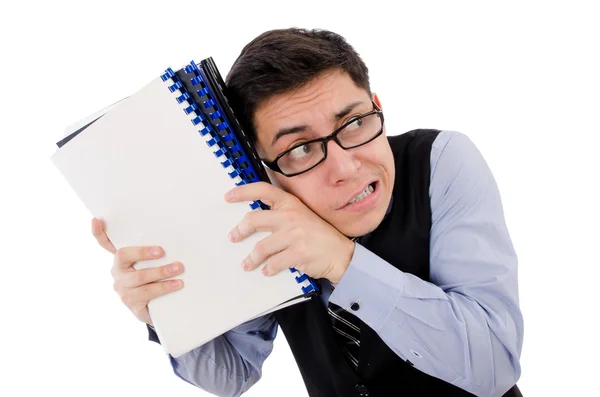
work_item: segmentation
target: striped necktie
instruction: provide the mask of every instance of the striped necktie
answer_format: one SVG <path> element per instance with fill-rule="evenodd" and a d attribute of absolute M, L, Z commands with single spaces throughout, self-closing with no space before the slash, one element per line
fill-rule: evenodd
<path fill-rule="evenodd" d="M 328 305 L 328 312 L 336 339 L 340 345 L 343 352 L 351 365 L 356 369 L 358 368 L 358 364 L 360 348 L 360 328 L 358 319 L 354 316 L 342 308 L 330 302 Z"/>
<path fill-rule="evenodd" d="M 349 363 L 356 369 L 358 368 L 360 345 L 360 322 L 358 318 L 334 303 L 328 302 L 328 312 L 335 336 L 339 344 Z M 352 240 L 357 242 L 357 237 Z"/>

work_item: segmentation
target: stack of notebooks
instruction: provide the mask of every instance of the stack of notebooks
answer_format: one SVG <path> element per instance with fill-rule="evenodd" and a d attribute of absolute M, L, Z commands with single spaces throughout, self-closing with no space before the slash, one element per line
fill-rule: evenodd
<path fill-rule="evenodd" d="M 184 264 L 185 272 L 177 277 L 183 280 L 184 288 L 155 299 L 149 303 L 149 312 L 165 352 L 177 357 L 251 319 L 306 300 L 318 290 L 315 281 L 293 268 L 271 277 L 264 277 L 259 269 L 249 272 L 242 271 L 241 262 L 268 233 L 259 232 L 238 243 L 228 241 L 228 232 L 250 211 L 270 210 L 262 202 L 226 203 L 223 195 L 235 185 L 269 180 L 262 164 L 227 101 L 227 88 L 212 59 L 208 58 L 197 64 L 193 62 L 176 71 L 169 68 L 138 91 L 73 127 L 61 141 L 51 159 L 68 184 L 94 217 L 104 220 L 107 235 L 116 247 L 159 245 L 165 249 L 163 258 L 136 263 L 136 269 L 159 266 L 178 261 Z"/>

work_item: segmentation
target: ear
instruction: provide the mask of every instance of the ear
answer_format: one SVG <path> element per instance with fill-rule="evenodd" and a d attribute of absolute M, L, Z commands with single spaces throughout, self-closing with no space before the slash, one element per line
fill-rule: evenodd
<path fill-rule="evenodd" d="M 380 101 L 376 93 L 371 94 L 373 95 L 373 100 L 377 105 L 381 110 L 382 108 L 382 106 Z"/>

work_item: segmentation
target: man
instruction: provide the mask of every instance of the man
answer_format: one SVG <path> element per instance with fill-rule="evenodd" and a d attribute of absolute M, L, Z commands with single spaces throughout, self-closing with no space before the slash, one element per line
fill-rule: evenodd
<path fill-rule="evenodd" d="M 518 306 L 517 259 L 505 224 L 499 193 L 487 164 L 467 137 L 454 131 L 420 130 L 386 138 L 382 106 L 377 96 L 371 93 L 366 65 L 342 37 L 330 32 L 289 29 L 265 32 L 244 48 L 227 77 L 231 103 L 254 141 L 273 184 L 259 183 L 236 187 L 224 197 L 230 202 L 262 199 L 272 210 L 250 212 L 229 234 L 234 243 L 261 229 L 272 232 L 240 264 L 245 271 L 253 271 L 264 261 L 263 274 L 267 277 L 293 266 L 318 280 L 323 293 L 311 300 L 247 322 L 171 362 L 178 376 L 218 396 L 239 396 L 260 379 L 262 365 L 270 352 L 279 325 L 286 335 L 310 396 L 517 396 L 524 322 Z M 182 287 L 181 281 L 160 281 L 183 271 L 183 264 L 136 271 L 132 266 L 136 261 L 160 257 L 163 251 L 152 257 L 148 247 L 129 247 L 115 251 L 98 220 L 93 220 L 93 232 L 101 245 L 115 254 L 115 289 L 138 318 L 149 325 L 150 339 L 160 342 L 153 331 L 146 304 L 155 297 Z"/>

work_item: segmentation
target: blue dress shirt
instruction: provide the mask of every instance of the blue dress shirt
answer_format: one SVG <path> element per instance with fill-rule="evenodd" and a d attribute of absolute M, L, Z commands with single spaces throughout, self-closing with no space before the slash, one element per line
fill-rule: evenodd
<path fill-rule="evenodd" d="M 433 143 L 430 159 L 431 163 L 430 201 L 432 213 L 432 224 L 430 236 L 430 282 L 399 270 L 358 244 L 348 269 L 333 292 L 330 284 L 324 282 L 322 299 L 325 306 L 329 300 L 345 309 L 359 299 L 362 310 L 353 313 L 372 328 L 391 349 L 403 359 L 409 359 L 417 369 L 480 396 L 500 396 L 516 383 L 520 375 L 520 357 L 523 339 L 523 321 L 519 307 L 517 280 L 517 258 L 505 223 L 501 199 L 494 177 L 480 152 L 466 135 L 452 131 L 442 131 Z M 239 396 L 260 379 L 263 362 L 271 353 L 278 324 L 271 314 L 245 323 L 176 359 L 171 357 L 171 363 L 176 374 L 183 379 L 209 392 L 222 396 Z"/>

